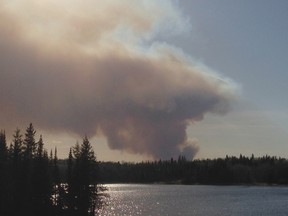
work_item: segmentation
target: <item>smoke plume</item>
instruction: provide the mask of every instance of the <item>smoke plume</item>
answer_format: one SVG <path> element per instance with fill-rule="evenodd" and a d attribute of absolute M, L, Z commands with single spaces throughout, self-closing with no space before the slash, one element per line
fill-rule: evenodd
<path fill-rule="evenodd" d="M 229 111 L 231 102 L 235 97 L 235 85 L 229 80 L 194 62 L 179 49 L 167 44 L 156 41 L 157 35 L 166 34 L 180 34 L 189 29 L 189 20 L 181 14 L 180 10 L 173 1 L 123 0 L 94 1 L 90 0 L 84 1 L 29 0 L 25 1 L 11 0 L 3 0 L 0 5 L 0 125 L 4 128 L 14 128 L 32 122 L 42 129 L 57 132 L 66 131 L 81 135 L 85 134 L 89 136 L 102 135 L 106 137 L 110 148 L 136 153 L 151 155 L 155 158 L 167 158 L 181 154 L 193 157 L 197 152 L 198 148 L 194 141 L 189 141 L 186 132 L 187 126 L 202 119 L 206 112 L 224 114 Z"/>

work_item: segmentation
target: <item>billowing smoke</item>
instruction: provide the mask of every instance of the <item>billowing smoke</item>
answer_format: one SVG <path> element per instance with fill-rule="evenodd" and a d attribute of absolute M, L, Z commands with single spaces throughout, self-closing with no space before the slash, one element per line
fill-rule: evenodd
<path fill-rule="evenodd" d="M 235 97 L 235 85 L 229 80 L 194 62 L 180 50 L 167 44 L 154 41 L 157 35 L 171 32 L 180 33 L 189 27 L 189 22 L 172 1 L 138 0 L 81 1 L 31 0 L 24 1 L 10 0 L 2 0 L 0 5 L 0 128 L 14 128 L 32 122 L 42 129 L 57 132 L 70 132 L 82 135 L 94 136 L 98 134 L 106 136 L 110 148 L 136 153 L 151 155 L 155 158 L 167 158 L 184 154 L 191 158 L 197 153 L 198 148 L 194 141 L 189 141 L 186 132 L 187 125 L 200 120 L 208 112 L 223 114 L 229 111 L 231 102 Z"/>

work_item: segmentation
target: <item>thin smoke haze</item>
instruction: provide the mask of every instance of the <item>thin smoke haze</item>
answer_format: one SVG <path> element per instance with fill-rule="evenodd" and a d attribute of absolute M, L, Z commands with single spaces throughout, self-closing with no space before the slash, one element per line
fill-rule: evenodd
<path fill-rule="evenodd" d="M 199 63 L 195 62 L 179 49 L 167 44 L 156 41 L 157 35 L 169 33 L 177 35 L 189 31 L 190 25 L 188 20 L 173 1 L 120 1 L 113 0 L 102 2 L 76 0 L 72 1 L 44 1 L 28 0 L 24 2 L 15 0 L 5 0 L 0 2 L 0 123 L 1 127 L 10 129 L 27 125 L 31 121 L 44 130 L 57 132 L 66 131 L 81 135 L 86 134 L 91 137 L 97 135 L 105 135 L 110 148 L 129 152 L 149 155 L 155 158 L 168 158 L 182 154 L 192 159 L 199 149 L 197 143 L 188 139 L 186 132 L 187 127 L 194 122 L 201 121 L 206 113 L 224 114 L 230 110 L 231 104 L 237 97 L 237 86 L 232 81 L 217 74 Z"/>

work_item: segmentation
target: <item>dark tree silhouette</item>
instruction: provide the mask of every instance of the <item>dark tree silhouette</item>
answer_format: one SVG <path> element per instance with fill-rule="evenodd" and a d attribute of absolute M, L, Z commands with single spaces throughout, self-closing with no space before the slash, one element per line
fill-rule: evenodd
<path fill-rule="evenodd" d="M 102 203 L 99 197 L 103 190 L 99 183 L 151 183 L 158 182 L 162 183 L 201 184 L 215 184 L 219 185 L 238 184 L 288 184 L 288 159 L 273 157 L 267 155 L 262 157 L 247 157 L 242 154 L 238 157 L 232 156 L 223 158 L 188 161 L 185 157 L 180 155 L 177 160 L 173 159 L 165 161 L 152 161 L 137 163 L 97 162 L 92 146 L 85 135 L 81 144 L 77 142 L 74 147 L 70 149 L 68 160 L 59 160 L 57 156 L 57 148 L 51 153 L 49 158 L 44 146 L 42 135 L 36 143 L 35 138 L 36 131 L 31 123 L 26 129 L 24 139 L 19 129 L 15 130 L 9 149 L 7 147 L 5 131 L 0 130 L 0 216 L 9 216 L 27 215 L 32 216 L 49 216 L 53 215 L 62 216 L 93 216 Z"/>
<path fill-rule="evenodd" d="M 68 170 L 61 173 L 67 173 L 67 178 L 61 176 L 58 163 L 57 148 L 55 148 L 54 157 L 52 151 L 49 158 L 44 146 L 44 142 L 41 134 L 37 143 L 35 140 L 36 131 L 31 123 L 26 129 L 24 139 L 19 129 L 16 129 L 11 143 L 9 149 L 7 147 L 5 131 L 0 130 L 0 215 L 7 216 L 29 215 L 32 216 L 49 216 L 53 215 L 62 216 L 76 216 L 95 215 L 95 210 L 97 202 L 97 164 L 95 154 L 87 137 L 84 138 L 81 147 L 78 143 L 69 151 L 68 165 L 63 167 Z"/>
<path fill-rule="evenodd" d="M 177 161 L 175 160 L 161 161 L 134 163 L 104 162 L 98 163 L 99 169 L 99 177 L 98 182 L 105 183 L 152 183 L 156 182 L 160 183 L 195 184 L 223 185 L 254 184 L 277 184 L 288 185 L 288 161 L 287 159 L 268 156 L 260 157 L 255 157 L 252 153 L 252 157 L 248 157 L 241 155 L 238 158 L 234 156 L 226 156 L 225 160 L 221 158 L 213 159 L 197 160 L 189 161 L 180 155 Z"/>
<path fill-rule="evenodd" d="M 7 160 L 7 152 L 8 148 L 7 150 L 6 136 L 5 131 L 2 131 L 1 129 L 0 134 L 0 162 L 3 162 Z"/>
<path fill-rule="evenodd" d="M 35 199 L 36 193 L 35 188 L 33 187 L 35 183 L 35 178 L 34 161 L 33 161 L 36 155 L 36 151 L 37 149 L 36 145 L 35 138 L 36 131 L 35 131 L 32 123 L 30 123 L 26 130 L 23 145 L 23 158 L 22 169 L 23 173 L 21 174 L 23 183 L 22 184 L 23 189 L 22 190 L 22 201 L 25 200 L 23 204 L 24 211 L 29 212 L 33 212 L 33 207 L 36 197 Z"/>
<path fill-rule="evenodd" d="M 85 137 L 81 145 L 77 142 L 73 149 L 73 155 L 71 149 L 69 153 L 68 164 L 68 173 L 69 193 L 69 206 L 73 208 L 69 210 L 71 211 L 76 215 L 82 216 L 89 215 L 95 215 L 95 209 L 97 205 L 97 198 L 96 200 L 97 188 L 96 180 L 97 166 L 96 157 L 92 147 L 87 137 Z"/>
<path fill-rule="evenodd" d="M 6 208 L 7 204 L 7 199 L 9 190 L 8 192 L 7 190 L 8 175 L 7 164 L 7 157 L 8 153 L 6 140 L 6 136 L 5 131 L 2 131 L 1 129 L 0 134 L 0 215 L 8 213 L 7 212 Z"/>
<path fill-rule="evenodd" d="M 32 178 L 31 180 L 33 185 L 32 186 L 32 202 L 33 206 L 32 207 L 34 210 L 35 214 L 41 214 L 45 213 L 49 211 L 49 207 L 51 204 L 51 184 L 49 176 L 49 161 L 47 153 L 44 149 L 44 145 L 43 140 L 41 135 L 39 140 L 36 145 L 37 149 L 36 150 L 36 154 L 32 164 L 33 165 Z"/>
<path fill-rule="evenodd" d="M 24 156 L 26 160 L 31 160 L 36 154 L 37 145 L 35 141 L 35 136 L 36 132 L 34 128 L 32 123 L 30 123 L 26 130 L 24 142 Z"/>
<path fill-rule="evenodd" d="M 26 195 L 28 192 L 26 189 L 26 178 L 28 174 L 29 173 L 25 173 L 24 160 L 24 152 L 23 137 L 19 128 L 17 128 L 14 133 L 12 143 L 10 144 L 9 153 L 10 163 L 9 161 L 10 169 L 10 175 L 11 181 L 7 184 L 10 190 L 11 197 L 10 195 L 9 198 L 9 204 L 7 207 L 12 215 L 16 215 L 19 214 L 24 211 L 26 204 Z"/>

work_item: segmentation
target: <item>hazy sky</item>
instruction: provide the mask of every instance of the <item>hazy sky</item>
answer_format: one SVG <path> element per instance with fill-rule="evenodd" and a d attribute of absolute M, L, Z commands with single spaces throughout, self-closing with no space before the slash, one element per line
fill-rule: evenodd
<path fill-rule="evenodd" d="M 287 83 L 288 79 L 288 23 L 284 20 L 288 20 L 288 2 L 284 0 L 274 1 L 265 0 L 239 1 L 220 0 L 218 1 L 179 1 L 184 13 L 189 15 L 192 27 L 191 34 L 179 40 L 172 40 L 192 56 L 222 74 L 231 78 L 242 86 L 242 99 L 235 111 L 222 118 L 208 117 L 201 123 L 201 127 L 195 127 L 195 131 L 190 132 L 200 139 L 201 149 L 198 156 L 204 157 L 223 156 L 227 153 L 237 155 L 241 153 L 248 155 L 252 153 L 259 155 L 267 154 L 287 157 L 288 143 L 288 87 Z"/>
<path fill-rule="evenodd" d="M 29 122 L 33 122 L 38 132 L 38 137 L 41 132 L 47 149 L 57 146 L 60 157 L 66 157 L 70 148 L 86 134 L 94 146 L 99 160 L 138 161 L 155 158 L 169 158 L 184 153 L 187 157 L 206 158 L 222 157 L 241 154 L 261 156 L 265 154 L 288 157 L 288 95 L 288 75 L 286 67 L 288 60 L 288 2 L 284 0 L 272 1 L 267 0 L 171 1 L 165 0 L 121 1 L 111 0 L 99 3 L 92 1 L 61 1 L 51 0 L 41 1 L 31 0 L 23 2 L 16 0 L 7 0 L 0 2 L 0 124 L 10 138 L 15 128 L 19 127 L 24 131 Z"/>

